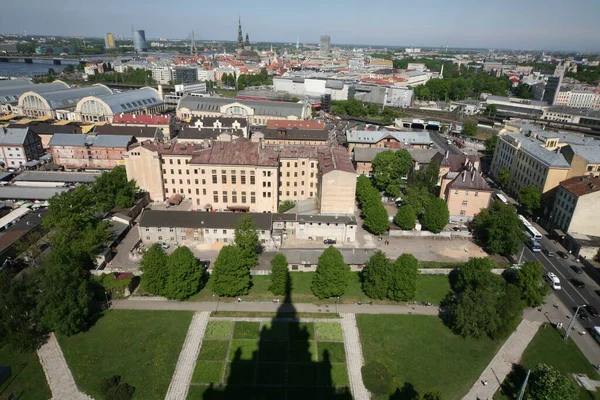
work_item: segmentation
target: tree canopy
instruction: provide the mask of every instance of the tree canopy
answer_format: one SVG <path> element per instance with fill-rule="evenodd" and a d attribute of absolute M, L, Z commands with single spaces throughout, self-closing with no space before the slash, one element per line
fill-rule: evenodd
<path fill-rule="evenodd" d="M 221 249 L 214 264 L 213 272 L 211 276 L 211 285 L 213 292 L 220 296 L 225 296 L 232 297 L 247 294 L 251 284 L 251 278 L 243 252 L 238 246 L 230 245 Z"/>
<path fill-rule="evenodd" d="M 433 233 L 440 233 L 449 222 L 449 212 L 447 204 L 443 199 L 436 197 L 431 197 L 425 206 L 424 213 L 421 220 L 423 227 Z"/>
<path fill-rule="evenodd" d="M 271 283 L 269 287 L 269 291 L 275 295 L 283 296 L 291 292 L 292 287 L 290 278 L 289 274 L 287 258 L 283 254 L 279 253 L 272 258 L 271 263 Z"/>
<path fill-rule="evenodd" d="M 144 252 L 140 263 L 143 271 L 143 277 L 141 281 L 141 288 L 146 292 L 157 295 L 166 295 L 167 283 L 169 280 L 169 272 L 167 266 L 168 257 L 163 248 L 157 243 L 156 243 Z"/>
<path fill-rule="evenodd" d="M 198 261 L 188 247 L 183 246 L 175 249 L 173 253 L 168 256 L 167 263 L 168 276 L 166 294 L 169 299 L 185 300 L 200 290 L 203 282 L 204 268 Z"/>
<path fill-rule="evenodd" d="M 525 393 L 525 400 L 537 400 L 541 399 L 548 400 L 575 400 L 579 398 L 579 394 L 570 377 L 562 373 L 553 367 L 545 364 L 539 364 L 532 372 Z"/>
<path fill-rule="evenodd" d="M 373 180 L 376 187 L 390 196 L 397 197 L 400 195 L 400 188 L 403 178 L 407 177 L 412 165 L 412 159 L 410 153 L 405 149 L 401 149 L 397 151 L 387 150 L 377 154 L 372 162 Z"/>
<path fill-rule="evenodd" d="M 534 185 L 530 185 L 522 189 L 519 194 L 519 203 L 524 213 L 530 216 L 536 214 L 540 211 L 541 207 L 542 195 L 541 191 L 538 187 Z"/>
<path fill-rule="evenodd" d="M 425 188 L 432 196 L 437 196 L 438 189 L 437 185 L 438 185 L 440 166 L 439 162 L 432 161 L 428 164 L 426 168 L 422 168 L 413 172 L 413 181 L 411 186 L 414 186 L 420 189 Z"/>
<path fill-rule="evenodd" d="M 339 296 L 344 294 L 349 282 L 350 276 L 350 267 L 344 263 L 343 257 L 339 250 L 330 245 L 321 255 L 318 260 L 317 269 L 312 281 L 311 288 L 312 293 L 321 299 Z"/>
<path fill-rule="evenodd" d="M 517 270 L 516 275 L 515 284 L 521 291 L 522 299 L 528 307 L 536 307 L 543 304 L 546 296 L 550 293 L 550 289 L 548 283 L 543 280 L 543 267 L 541 263 L 534 261 L 527 261 Z"/>
<path fill-rule="evenodd" d="M 375 234 L 380 234 L 386 232 L 389 227 L 388 215 L 386 210 L 381 201 L 381 197 L 379 192 L 373 185 L 370 179 L 363 175 L 360 175 L 357 180 L 356 194 L 363 217 L 363 222 L 365 229 Z"/>
<path fill-rule="evenodd" d="M 394 218 L 394 221 L 397 226 L 404 230 L 411 230 L 415 228 L 416 222 L 416 214 L 412 206 L 408 205 L 402 205 L 398 210 Z"/>
<path fill-rule="evenodd" d="M 468 121 L 463 124 L 463 127 L 461 133 L 468 136 L 475 136 L 477 133 L 477 126 L 476 122 Z"/>
<path fill-rule="evenodd" d="M 244 265 L 249 269 L 254 268 L 258 262 L 258 253 L 261 249 L 258 236 L 258 231 L 254 221 L 250 215 L 244 215 L 238 222 L 235 228 L 235 244 L 241 251 L 245 261 Z"/>
<path fill-rule="evenodd" d="M 416 291 L 416 283 L 418 272 L 418 261 L 411 254 L 402 254 L 395 262 L 391 262 L 382 251 L 376 251 L 365 264 L 362 274 L 363 286 L 363 292 L 371 298 L 382 300 L 387 299 L 395 301 L 405 301 L 414 298 Z"/>
<path fill-rule="evenodd" d="M 497 180 L 500 187 L 504 189 L 508 188 L 508 186 L 510 178 L 510 172 L 508 168 L 506 167 L 502 167 L 498 172 Z"/>
<path fill-rule="evenodd" d="M 516 253 L 522 243 L 525 239 L 524 228 L 522 223 L 513 207 L 496 200 L 491 205 L 488 209 L 481 210 L 474 220 L 475 232 L 476 240 L 492 254 L 499 254 L 504 256 L 508 256 Z"/>
<path fill-rule="evenodd" d="M 484 145 L 487 152 L 492 153 L 494 153 L 496 147 L 499 139 L 498 135 L 494 134 L 488 138 L 484 141 Z"/>
<path fill-rule="evenodd" d="M 92 188 L 95 202 L 99 210 L 106 212 L 116 207 L 123 208 L 130 208 L 134 203 L 136 194 L 138 189 L 134 180 L 128 181 L 125 168 L 121 167 L 116 167 L 111 170 L 104 172 L 96 180 Z"/>

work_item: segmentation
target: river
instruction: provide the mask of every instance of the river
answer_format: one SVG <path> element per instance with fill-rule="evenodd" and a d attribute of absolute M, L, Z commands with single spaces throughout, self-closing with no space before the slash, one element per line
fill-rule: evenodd
<path fill-rule="evenodd" d="M 18 62 L 0 62 L 0 77 L 30 77 L 47 73 L 51 67 L 57 73 L 61 72 L 67 65 L 54 65 L 50 63 L 35 63 L 29 64 Z"/>

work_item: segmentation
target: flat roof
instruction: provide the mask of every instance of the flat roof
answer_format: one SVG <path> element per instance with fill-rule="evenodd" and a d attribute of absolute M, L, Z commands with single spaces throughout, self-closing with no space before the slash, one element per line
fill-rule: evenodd
<path fill-rule="evenodd" d="M 35 171 L 24 171 L 13 180 L 18 181 L 54 182 L 77 183 L 89 183 L 93 182 L 101 175 L 100 173 L 78 172 L 64 172 L 56 171 L 58 172 Z"/>
<path fill-rule="evenodd" d="M 39 187 L 17 186 L 4 186 L 0 188 L 0 199 L 7 200 L 48 200 L 56 194 L 69 190 L 69 188 L 57 187 Z"/>

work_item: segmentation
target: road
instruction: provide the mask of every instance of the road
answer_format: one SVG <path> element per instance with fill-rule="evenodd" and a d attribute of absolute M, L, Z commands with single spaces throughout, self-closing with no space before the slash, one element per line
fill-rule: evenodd
<path fill-rule="evenodd" d="M 444 152 L 448 151 L 452 154 L 462 154 L 462 151 L 452 144 L 448 144 L 446 139 L 440 135 L 437 131 L 428 131 L 430 135 L 430 138 L 438 148 Z"/>

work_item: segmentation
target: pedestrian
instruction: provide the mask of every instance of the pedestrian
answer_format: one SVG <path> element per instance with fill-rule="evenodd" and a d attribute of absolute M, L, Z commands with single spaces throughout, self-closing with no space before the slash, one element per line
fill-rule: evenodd
<path fill-rule="evenodd" d="M 238 297 L 237 300 L 238 304 L 239 303 L 242 301 L 241 298 Z"/>

